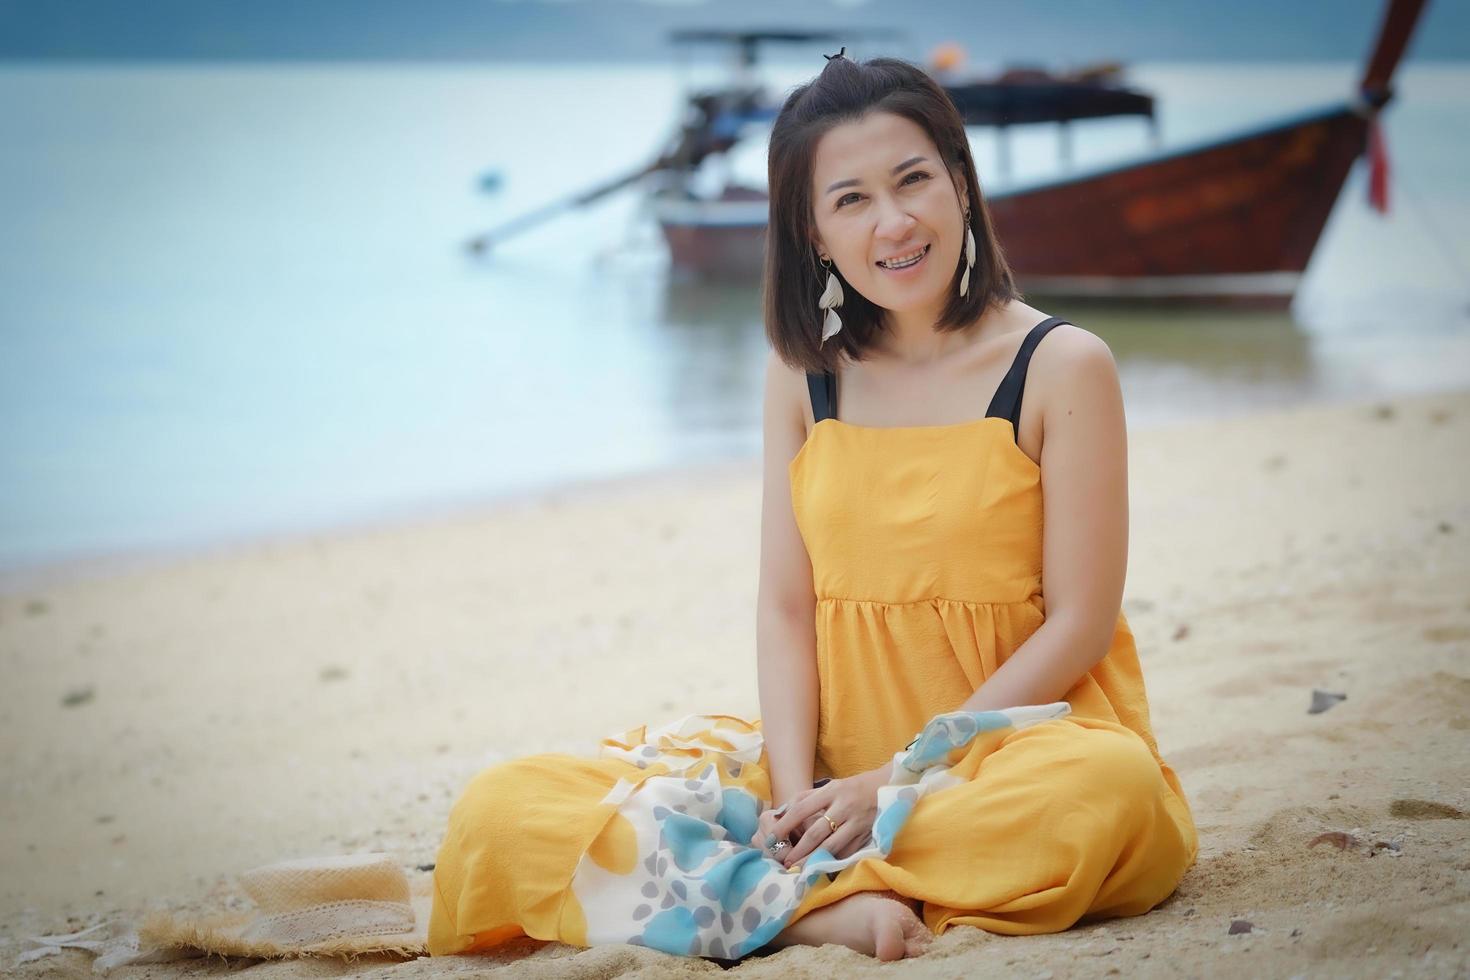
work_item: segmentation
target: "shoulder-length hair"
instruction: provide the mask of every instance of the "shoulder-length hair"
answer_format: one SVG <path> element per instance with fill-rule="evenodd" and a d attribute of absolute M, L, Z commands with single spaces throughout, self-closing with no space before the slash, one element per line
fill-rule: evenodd
<path fill-rule="evenodd" d="M 883 57 L 860 62 L 834 55 L 816 78 L 791 91 L 775 120 L 769 142 L 768 161 L 769 207 L 763 274 L 763 310 L 768 341 L 785 363 L 810 372 L 831 371 L 842 354 L 859 361 L 877 333 L 885 329 L 884 311 L 843 282 L 842 330 L 823 345 L 820 340 L 824 312 L 817 307 L 827 276 L 817 254 L 812 184 L 815 149 L 822 136 L 834 127 L 882 110 L 904 117 L 922 127 L 936 146 L 949 175 L 962 174 L 967 187 L 977 254 L 967 296 L 961 297 L 957 288 L 963 269 L 958 265 L 951 281 L 950 298 L 935 328 L 940 331 L 955 331 L 975 321 L 990 306 L 1021 298 L 995 232 L 979 183 L 962 117 L 944 90 L 924 69 L 900 59 Z"/>

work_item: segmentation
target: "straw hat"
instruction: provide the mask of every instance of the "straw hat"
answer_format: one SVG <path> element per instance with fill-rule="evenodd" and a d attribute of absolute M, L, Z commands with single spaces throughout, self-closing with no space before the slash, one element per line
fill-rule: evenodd
<path fill-rule="evenodd" d="M 141 947 L 189 949 L 224 955 L 259 957 L 344 956 L 378 952 L 415 956 L 427 953 L 426 936 L 431 879 L 427 875 L 414 896 L 405 872 L 390 855 L 376 852 L 286 860 L 242 873 L 238 883 L 258 907 L 253 915 L 214 916 L 190 920 L 178 915 L 155 915 L 143 924 L 138 933 Z"/>

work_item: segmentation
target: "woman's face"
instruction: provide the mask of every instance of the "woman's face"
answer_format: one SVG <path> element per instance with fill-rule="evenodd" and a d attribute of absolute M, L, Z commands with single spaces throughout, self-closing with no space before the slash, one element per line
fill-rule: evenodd
<path fill-rule="evenodd" d="M 826 132 L 815 149 L 813 175 L 813 201 L 818 253 L 829 257 L 846 282 L 875 305 L 890 310 L 926 309 L 943 303 L 962 256 L 967 193 L 961 181 L 952 180 L 925 129 L 907 118 L 886 112 L 872 112 L 860 121 L 841 124 Z M 921 250 L 927 250 L 919 264 L 891 271 L 880 262 L 906 258 Z"/>

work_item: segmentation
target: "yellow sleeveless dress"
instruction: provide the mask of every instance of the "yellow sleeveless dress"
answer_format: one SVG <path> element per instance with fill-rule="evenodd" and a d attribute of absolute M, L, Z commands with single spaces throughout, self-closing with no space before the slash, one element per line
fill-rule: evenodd
<path fill-rule="evenodd" d="M 820 696 L 816 775 L 849 776 L 889 762 L 933 717 L 957 709 L 1043 623 L 1041 471 L 1013 438 L 1030 350 L 1058 320 L 1051 318 L 1029 334 L 996 400 L 1010 386 L 1011 412 L 953 425 L 877 428 L 847 424 L 823 412 L 789 468 L 794 513 L 813 569 Z M 885 858 L 868 858 L 773 901 L 792 901 L 782 925 L 858 891 L 890 889 L 922 902 L 922 918 L 937 934 L 958 923 L 1012 935 L 1059 932 L 1084 919 L 1143 914 L 1169 895 L 1198 855 L 1197 833 L 1179 779 L 1160 755 L 1151 730 L 1142 671 L 1132 633 L 1120 611 L 1109 652 L 1064 697 L 1070 714 L 975 739 L 948 771 L 962 782 L 918 801 Z M 720 762 L 705 774 L 769 806 L 769 781 L 756 738 L 760 723 L 727 716 L 694 716 L 683 730 L 705 726 L 693 743 L 642 727 L 603 743 L 603 758 L 540 755 L 495 766 L 477 776 L 455 806 L 436 864 L 429 947 L 432 956 L 484 949 L 521 934 L 588 945 L 587 916 L 571 883 L 588 869 L 632 870 L 637 846 L 608 803 L 667 766 L 638 767 L 638 754 L 658 745 Z M 731 764 L 724 750 L 743 747 L 746 761 Z"/>

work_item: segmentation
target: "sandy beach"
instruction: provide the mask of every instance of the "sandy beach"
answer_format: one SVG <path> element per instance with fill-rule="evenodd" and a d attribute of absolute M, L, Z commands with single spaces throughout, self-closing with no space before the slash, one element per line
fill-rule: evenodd
<path fill-rule="evenodd" d="M 543 750 L 591 754 L 601 736 L 697 711 L 757 715 L 754 626 L 760 499 L 758 461 L 579 486 L 426 523 L 306 537 L 11 582 L 0 596 L 0 820 L 0 974 L 50 979 L 93 975 L 90 955 L 72 950 L 16 967 L 23 938 L 166 910 L 240 907 L 236 874 L 285 857 L 388 850 L 422 887 L 453 799 L 474 772 L 497 760 Z M 955 928 L 919 959 L 884 966 L 843 948 L 792 949 L 739 964 L 740 976 L 1177 976 L 1444 977 L 1470 974 L 1470 421 L 1470 390 L 1296 409 L 1130 434 L 1131 549 L 1124 607 L 1138 640 L 1160 749 L 1182 778 L 1201 832 L 1200 858 L 1173 897 L 1148 914 L 1026 939 Z M 719 965 L 623 946 L 585 950 L 521 940 L 496 956 L 235 963 L 200 961 L 120 968 L 113 977 L 182 978 L 242 969 L 257 977 L 515 975 L 584 977 L 722 975 Z M 1327 711 L 1309 714 L 1313 688 L 1347 695 Z"/>

